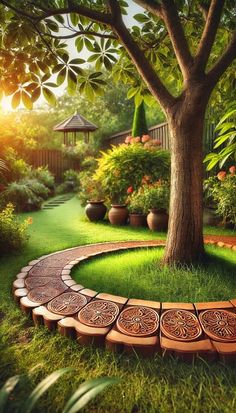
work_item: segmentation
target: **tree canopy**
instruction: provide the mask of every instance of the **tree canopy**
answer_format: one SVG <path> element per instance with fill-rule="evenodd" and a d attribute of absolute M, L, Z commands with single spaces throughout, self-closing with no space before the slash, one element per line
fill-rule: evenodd
<path fill-rule="evenodd" d="M 135 0 L 138 4 L 144 8 L 144 12 L 135 15 L 136 24 L 129 28 L 124 25 L 122 17 L 129 12 L 128 3 L 123 0 L 96 1 L 50 0 L 46 2 L 21 0 L 16 1 L 0 0 L 1 42 L 0 73 L 0 95 L 12 95 L 12 105 L 15 109 L 21 101 L 28 109 L 42 95 L 51 104 L 57 103 L 53 89 L 66 82 L 68 93 L 73 96 L 77 91 L 92 99 L 95 93 L 102 93 L 105 82 L 103 70 L 111 71 L 115 79 L 130 84 L 128 98 L 134 97 L 137 105 L 143 100 L 148 104 L 153 96 L 164 105 L 172 102 L 184 90 L 187 74 L 194 67 L 208 72 L 209 83 L 218 80 L 235 57 L 236 41 L 234 21 L 235 11 L 232 1 L 212 0 L 195 1 L 191 0 L 165 1 Z M 219 86 L 226 94 L 235 84 L 234 71 L 230 70 L 223 78 L 224 84 Z M 78 56 L 71 56 L 66 40 L 74 38 Z M 79 56 L 83 48 L 87 49 L 89 56 L 86 61 Z M 94 71 L 89 73 L 85 69 L 87 63 L 94 65 Z"/>

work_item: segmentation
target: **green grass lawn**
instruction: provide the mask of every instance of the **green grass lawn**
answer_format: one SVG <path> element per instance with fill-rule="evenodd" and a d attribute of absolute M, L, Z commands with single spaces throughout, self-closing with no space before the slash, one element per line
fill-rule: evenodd
<path fill-rule="evenodd" d="M 1 279 L 0 300 L 0 363 L 1 367 L 0 376 L 1 383 L 14 374 L 30 373 L 30 379 L 25 385 L 29 391 L 41 379 L 58 368 L 72 366 L 75 372 L 64 377 L 42 398 L 40 406 L 35 412 L 48 413 L 61 412 L 64 402 L 81 382 L 89 378 L 109 375 L 119 377 L 122 382 L 115 387 L 110 388 L 93 401 L 85 411 L 95 413 L 117 413 L 130 412 L 135 404 L 139 406 L 139 412 L 182 413 L 231 413 L 236 410 L 236 364 L 225 366 L 217 362 L 209 365 L 200 359 L 191 365 L 169 358 L 163 359 L 157 355 L 155 359 L 143 360 L 136 356 L 114 355 L 104 350 L 90 347 L 84 348 L 71 340 L 49 332 L 44 328 L 35 328 L 31 320 L 23 315 L 12 299 L 11 288 L 12 282 L 22 266 L 32 259 L 50 252 L 82 244 L 113 240 L 148 239 L 165 238 L 164 234 L 151 233 L 146 229 L 115 228 L 105 224 L 93 224 L 87 222 L 76 197 L 65 204 L 54 209 L 23 215 L 33 217 L 33 224 L 30 228 L 30 242 L 22 253 L 10 255 L 0 258 L 0 275 Z M 210 246 L 208 250 L 212 257 L 212 261 L 205 270 L 194 270 L 189 273 L 190 285 L 195 285 L 194 295 L 189 299 L 196 300 L 199 285 L 203 294 L 210 290 L 210 299 L 225 298 L 232 296 L 235 291 L 233 268 L 233 254 Z M 175 291 L 178 283 L 173 278 L 182 276 L 175 273 L 171 276 L 166 272 L 166 277 L 150 278 L 156 282 L 162 281 L 163 285 L 159 296 L 157 286 L 151 288 L 152 297 L 160 299 L 167 297 L 186 297 L 188 288 Z M 147 298 L 149 291 L 148 283 L 143 284 L 143 276 L 136 265 L 137 287 L 132 292 L 128 289 L 125 294 Z M 141 264 L 153 274 L 153 250 L 148 253 L 140 252 L 140 258 L 145 255 L 145 261 Z M 106 259 L 113 260 L 119 259 L 123 266 L 121 277 L 131 277 L 127 272 L 127 259 L 122 259 L 122 253 Z M 90 265 L 103 265 L 104 257 L 83 265 L 84 273 L 77 276 L 84 277 Z M 108 287 L 108 281 L 104 279 L 104 291 L 118 292 L 112 282 Z M 86 275 L 86 286 L 96 281 Z M 18 388 L 18 395 L 25 397 L 24 387 Z M 223 277 L 218 274 L 217 268 L 223 268 Z M 208 286 L 200 285 L 205 283 L 205 273 L 208 277 Z M 134 254 L 132 260 L 136 261 L 135 256 L 136 252 L 131 252 L 124 255 Z M 17 407 L 18 398 L 12 400 Z M 221 230 L 211 229 L 211 234 Z M 206 228 L 204 233 L 210 233 L 210 229 Z M 164 282 L 168 291 L 164 291 Z M 228 235 L 233 231 L 226 231 Z M 213 254 L 216 258 L 213 262 Z"/>
<path fill-rule="evenodd" d="M 207 246 L 208 257 L 208 261 L 205 266 L 193 267 L 191 271 L 188 269 L 174 269 L 164 268 L 160 265 L 160 261 L 163 255 L 163 248 L 145 249 L 133 251 L 109 254 L 105 257 L 95 258 L 86 261 L 75 267 L 72 276 L 77 282 L 89 288 L 113 294 L 116 294 L 131 298 L 138 298 L 149 299 L 159 301 L 185 301 L 189 302 L 217 300 L 224 300 L 236 297 L 236 277 L 232 276 L 236 266 L 236 255 L 234 251 Z"/>

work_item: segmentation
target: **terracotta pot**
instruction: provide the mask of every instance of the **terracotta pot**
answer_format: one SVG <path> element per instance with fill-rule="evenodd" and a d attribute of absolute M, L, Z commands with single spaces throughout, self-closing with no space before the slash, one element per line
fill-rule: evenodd
<path fill-rule="evenodd" d="M 147 216 L 145 214 L 137 213 L 130 213 L 129 216 L 129 224 L 134 227 L 143 227 L 147 226 Z"/>
<path fill-rule="evenodd" d="M 129 214 L 126 205 L 116 205 L 112 204 L 111 206 L 112 206 L 110 210 L 109 211 L 108 216 L 109 220 L 112 225 L 122 225 L 126 224 L 127 220 Z"/>
<path fill-rule="evenodd" d="M 99 200 L 101 201 L 87 201 L 87 205 L 85 208 L 85 212 L 90 221 L 98 221 L 103 220 L 104 217 L 106 213 L 107 209 L 105 205 L 103 200 Z"/>
<path fill-rule="evenodd" d="M 153 231 L 166 231 L 168 227 L 168 222 L 169 216 L 165 210 L 163 210 L 151 209 L 147 217 L 147 221 L 149 229 L 150 229 Z"/>

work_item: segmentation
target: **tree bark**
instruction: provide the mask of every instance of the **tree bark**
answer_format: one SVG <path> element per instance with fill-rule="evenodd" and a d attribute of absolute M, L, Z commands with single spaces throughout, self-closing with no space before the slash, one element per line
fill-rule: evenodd
<path fill-rule="evenodd" d="M 203 135 L 204 119 L 207 100 L 190 88 L 187 88 L 188 92 L 184 94 L 182 98 L 175 107 L 167 114 L 171 140 L 171 195 L 169 223 L 167 241 L 164 258 L 164 263 L 171 265 L 184 265 L 196 262 L 202 260 L 204 255 L 203 234 L 203 223 L 202 219 L 203 211 L 203 194 L 202 190 L 203 182 Z"/>

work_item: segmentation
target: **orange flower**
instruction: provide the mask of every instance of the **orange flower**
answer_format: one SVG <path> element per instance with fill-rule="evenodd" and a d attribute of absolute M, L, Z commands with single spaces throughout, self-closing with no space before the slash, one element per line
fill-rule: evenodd
<path fill-rule="evenodd" d="M 125 140 L 126 145 L 127 144 L 131 143 L 132 136 L 127 136 Z"/>
<path fill-rule="evenodd" d="M 135 143 L 139 143 L 141 140 L 142 139 L 138 136 L 139 137 L 135 137 L 134 140 Z"/>
<path fill-rule="evenodd" d="M 225 179 L 226 175 L 226 171 L 221 171 L 217 174 L 217 178 L 221 181 L 223 181 Z"/>
<path fill-rule="evenodd" d="M 153 140 L 152 143 L 153 144 L 157 146 L 160 146 L 162 144 L 160 140 Z"/>
<path fill-rule="evenodd" d="M 147 142 L 151 139 L 149 135 L 143 135 L 141 139 L 142 143 L 143 143 Z"/>
<path fill-rule="evenodd" d="M 32 217 L 28 217 L 27 221 L 28 225 L 31 225 L 33 222 L 33 218 Z"/>
<path fill-rule="evenodd" d="M 229 171 L 231 175 L 235 175 L 236 171 L 236 166 L 231 166 L 229 169 Z"/>

